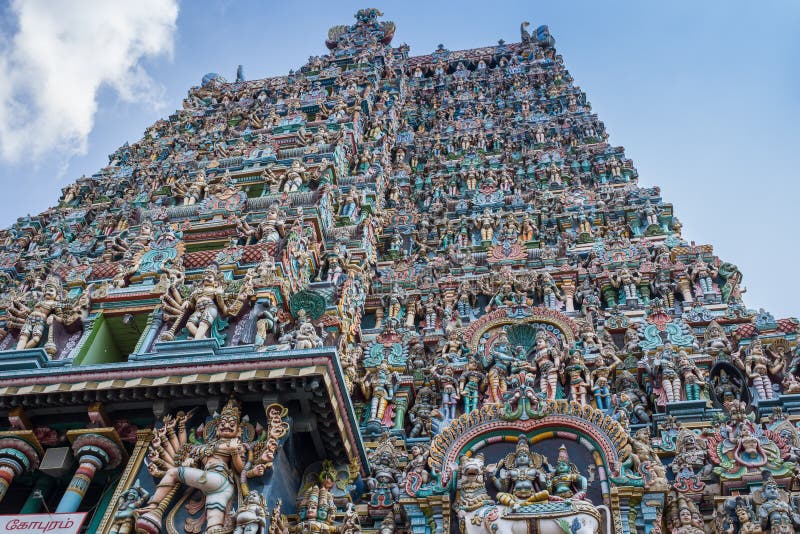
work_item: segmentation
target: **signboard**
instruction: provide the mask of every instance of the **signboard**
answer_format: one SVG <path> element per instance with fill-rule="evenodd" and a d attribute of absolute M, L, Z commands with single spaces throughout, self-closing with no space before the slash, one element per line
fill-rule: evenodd
<path fill-rule="evenodd" d="M 4 533 L 25 534 L 77 534 L 80 530 L 81 526 L 87 517 L 87 513 L 53 513 L 48 514 L 4 515 L 0 515 L 0 532 Z"/>

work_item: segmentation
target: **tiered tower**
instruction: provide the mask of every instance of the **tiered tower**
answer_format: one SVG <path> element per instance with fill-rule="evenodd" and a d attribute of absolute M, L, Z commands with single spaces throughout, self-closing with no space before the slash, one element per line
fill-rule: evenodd
<path fill-rule="evenodd" d="M 391 43 L 396 28 L 375 9 L 362 9 L 353 24 L 330 29 L 326 52 L 287 76 L 231 83 L 212 73 L 190 91 L 181 110 L 149 127 L 140 141 L 117 149 L 105 168 L 66 187 L 58 207 L 19 220 L 2 233 L 0 339 L 0 414 L 8 420 L 0 441 L 0 529 L 40 521 L 39 512 L 61 511 L 59 528 L 91 532 L 344 533 L 683 532 L 791 532 L 800 526 L 800 488 L 795 480 L 800 456 L 797 321 L 750 310 L 742 302 L 741 272 L 706 245 L 690 244 L 658 188 L 639 188 L 633 163 L 616 147 L 567 71 L 546 26 L 521 25 L 521 42 L 415 56 Z"/>

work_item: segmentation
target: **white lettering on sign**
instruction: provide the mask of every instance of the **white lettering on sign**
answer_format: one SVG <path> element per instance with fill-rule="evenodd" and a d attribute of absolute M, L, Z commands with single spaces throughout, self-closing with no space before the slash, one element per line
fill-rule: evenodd
<path fill-rule="evenodd" d="M 0 515 L 0 532 L 6 532 L 18 534 L 77 534 L 86 518 L 87 513 L 53 513 L 51 514 L 7 515 Z"/>

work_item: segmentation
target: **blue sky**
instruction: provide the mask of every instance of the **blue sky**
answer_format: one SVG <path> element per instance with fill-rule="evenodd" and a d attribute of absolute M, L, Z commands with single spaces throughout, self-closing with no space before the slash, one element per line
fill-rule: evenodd
<path fill-rule="evenodd" d="M 691 1 L 457 2 L 257 2 L 253 1 L 179 2 L 176 19 L 167 1 L 135 10 L 133 3 L 90 0 L 77 11 L 72 4 L 37 1 L 0 3 L 0 107 L 0 198 L 0 225 L 7 226 L 18 216 L 38 212 L 56 202 L 61 186 L 106 164 L 106 156 L 124 142 L 138 139 L 146 126 L 179 107 L 187 89 L 212 70 L 232 79 L 240 62 L 248 79 L 283 74 L 303 63 L 309 55 L 322 54 L 328 27 L 351 23 L 357 8 L 375 6 L 398 25 L 394 44 L 409 43 L 412 54 L 429 53 L 440 43 L 453 50 L 518 40 L 520 21 L 549 25 L 566 65 L 607 127 L 613 144 L 624 146 L 638 168 L 642 185 L 660 185 L 665 199 L 675 204 L 687 240 L 713 244 L 718 255 L 743 269 L 747 305 L 766 308 L 779 317 L 800 315 L 800 285 L 795 274 L 800 255 L 796 242 L 799 190 L 795 159 L 800 157 L 800 2 Z M 57 60 L 30 69 L 25 57 L 54 57 L 46 46 L 60 46 L 58 40 L 27 42 L 19 37 L 22 29 L 42 35 L 45 29 L 25 26 L 22 14 L 40 26 L 49 15 L 51 25 L 62 24 L 81 37 L 64 55 L 71 68 L 60 68 Z M 109 27 L 108 20 L 121 20 L 110 42 L 97 41 L 91 24 Z M 62 103 L 59 109 L 26 109 L 39 95 Z M 73 20 L 59 8 L 79 13 Z M 49 74 L 47 85 L 38 78 Z"/>

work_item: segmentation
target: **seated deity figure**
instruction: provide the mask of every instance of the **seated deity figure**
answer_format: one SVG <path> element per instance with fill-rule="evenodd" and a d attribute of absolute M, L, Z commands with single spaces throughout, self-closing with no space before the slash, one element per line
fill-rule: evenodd
<path fill-rule="evenodd" d="M 515 452 L 507 455 L 498 465 L 495 473 L 490 476 L 498 490 L 502 490 L 497 494 L 497 501 L 516 510 L 525 505 L 548 500 L 549 494 L 548 487 L 548 476 L 546 470 L 546 460 L 537 453 L 531 453 L 527 438 L 524 434 L 519 436 L 516 447 Z"/>
<path fill-rule="evenodd" d="M 232 534 L 265 534 L 267 523 L 267 512 L 265 499 L 262 494 L 256 491 L 251 491 L 244 499 L 243 505 L 236 511 L 235 520 L 235 528 Z"/>
<path fill-rule="evenodd" d="M 554 471 L 551 475 L 550 480 L 550 500 L 563 500 L 568 499 L 585 500 L 588 483 L 586 477 L 580 474 L 575 464 L 571 462 L 566 447 L 561 445 Z"/>
<path fill-rule="evenodd" d="M 712 320 L 707 327 L 704 337 L 703 347 L 706 353 L 715 358 L 721 354 L 730 354 L 732 350 L 731 344 L 726 335 L 724 330 L 716 320 Z"/>

